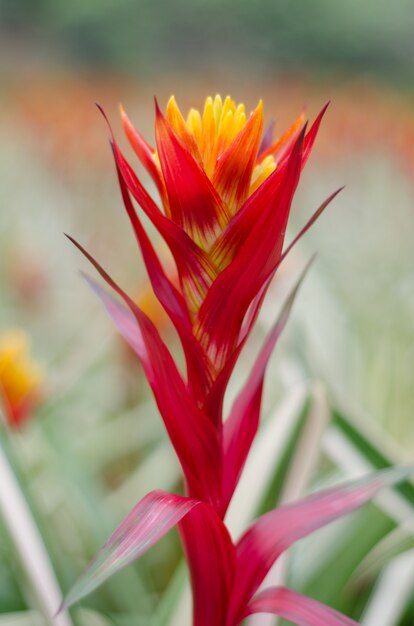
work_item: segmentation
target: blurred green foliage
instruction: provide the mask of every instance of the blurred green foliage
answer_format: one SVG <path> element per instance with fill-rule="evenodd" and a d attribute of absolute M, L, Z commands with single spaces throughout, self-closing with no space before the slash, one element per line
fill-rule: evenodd
<path fill-rule="evenodd" d="M 176 68 L 201 70 L 215 65 L 224 58 L 226 66 L 242 69 L 245 65 L 256 67 L 257 71 L 301 69 L 305 70 L 350 71 L 380 75 L 410 84 L 412 80 L 412 62 L 414 51 L 414 16 L 412 0 L 349 0 L 345 2 L 322 0 L 261 0 L 257 2 L 245 0 L 175 0 L 171 3 L 154 0 L 76 0 L 58 3 L 54 0 L 0 0 L 3 33 L 11 33 L 56 53 L 59 60 L 88 67 L 113 68 L 145 74 L 156 71 L 167 72 Z"/>

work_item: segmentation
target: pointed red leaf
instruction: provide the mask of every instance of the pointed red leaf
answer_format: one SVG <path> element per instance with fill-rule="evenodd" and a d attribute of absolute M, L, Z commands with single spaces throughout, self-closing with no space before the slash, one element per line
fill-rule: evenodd
<path fill-rule="evenodd" d="M 213 418 L 217 416 L 218 423 L 222 423 L 222 409 L 225 392 L 232 373 L 242 350 L 255 322 L 268 287 L 274 275 L 274 270 L 266 280 L 256 297 L 253 300 L 249 308 L 242 326 L 237 346 L 226 361 L 223 368 L 213 382 L 205 402 L 204 407 L 205 412 Z M 306 226 L 301 233 L 304 234 L 306 230 Z M 283 253 L 281 260 L 286 256 Z"/>
<path fill-rule="evenodd" d="M 286 153 L 285 151 L 292 146 L 303 126 L 305 122 L 305 116 L 303 111 L 289 128 L 274 142 L 270 141 L 266 147 L 260 150 L 259 162 L 269 155 L 273 155 L 278 163 L 280 159 L 281 153 Z"/>
<path fill-rule="evenodd" d="M 140 357 L 141 341 L 145 344 L 144 359 L 141 359 L 142 364 L 173 446 L 181 463 L 188 485 L 189 495 L 211 502 L 216 509 L 221 510 L 221 475 L 222 467 L 220 446 L 217 431 L 206 415 L 199 409 L 183 380 L 170 353 L 152 322 L 129 297 L 111 278 L 91 255 L 73 239 L 69 238 L 94 266 L 101 276 L 124 301 L 131 311 L 136 321 L 139 331 L 139 337 L 137 353 Z M 101 298 L 106 308 L 123 335 L 128 339 L 131 335 L 131 318 L 126 316 L 124 308 L 116 309 L 116 300 L 109 298 L 103 289 L 94 283 L 94 290 Z"/>
<path fill-rule="evenodd" d="M 344 187 L 341 187 L 330 195 L 318 208 L 312 215 L 298 234 L 283 252 L 276 266 L 269 274 L 258 293 L 253 300 L 250 306 L 243 324 L 239 338 L 239 342 L 244 342 L 245 338 L 249 335 L 258 315 L 269 285 L 273 278 L 277 270 L 281 264 L 294 247 L 318 219 L 326 208 Z"/>
<path fill-rule="evenodd" d="M 183 285 L 183 289 L 192 311 L 196 311 L 203 300 L 208 289 L 217 275 L 217 271 L 207 255 L 187 234 L 183 229 L 161 213 L 158 207 L 146 191 L 114 142 L 114 152 L 116 161 L 125 183 L 132 195 L 152 222 L 166 242 L 170 249 L 176 263 L 179 275 Z"/>
<path fill-rule="evenodd" d="M 257 207 L 256 221 L 252 226 L 250 236 L 245 240 L 236 257 L 216 279 L 210 289 L 200 309 L 196 323 L 196 335 L 208 351 L 211 359 L 218 368 L 222 367 L 229 355 L 236 347 L 243 321 L 251 303 L 270 274 L 276 267 L 281 255 L 287 221 L 294 192 L 298 183 L 302 154 L 303 132 L 293 150 L 281 182 L 276 189 L 271 188 L 270 192 L 265 197 L 266 203 Z M 266 180 L 253 197 L 267 184 Z"/>
<path fill-rule="evenodd" d="M 170 214 L 171 219 L 185 230 L 194 239 L 209 242 L 231 218 L 228 212 L 206 174 L 189 150 L 177 136 L 157 106 L 156 113 L 156 135 L 157 149 L 163 174 L 168 197 Z"/>
<path fill-rule="evenodd" d="M 302 168 L 305 166 L 310 155 L 320 127 L 323 118 L 330 104 L 329 100 L 324 106 L 314 121 L 307 134 L 305 138 L 304 144 L 303 159 Z"/>
<path fill-rule="evenodd" d="M 143 186 L 119 149 L 108 119 L 103 109 L 98 106 L 108 126 L 111 138 L 116 165 L 128 189 L 166 242 L 170 249 L 176 263 L 183 289 L 191 306 L 191 311 L 196 311 L 203 299 L 207 289 L 218 273 L 207 255 L 180 227 L 165 216 Z"/>
<path fill-rule="evenodd" d="M 217 239 L 210 253 L 212 260 L 221 266 L 226 265 L 235 257 L 247 238 L 252 236 L 252 231 L 260 214 L 268 206 L 285 177 L 287 168 L 293 152 L 306 128 L 306 124 L 295 137 L 295 141 L 289 143 L 289 148 L 284 154 L 276 169 L 248 199 L 229 223 L 226 229 Z M 313 123 L 308 133 L 304 136 L 301 169 L 303 169 L 308 159 L 315 141 L 322 119 L 329 104 L 328 102 L 319 114 Z"/>
<path fill-rule="evenodd" d="M 250 187 L 251 177 L 256 161 L 263 128 L 263 108 L 261 102 L 251 115 L 246 124 L 231 144 L 219 157 L 216 164 L 212 181 L 214 186 L 233 214 L 246 198 Z"/>
<path fill-rule="evenodd" d="M 323 118 L 331 102 L 328 101 L 317 116 L 305 137 L 303 153 L 302 170 L 305 167 L 312 150 Z M 290 140 L 285 148 L 282 148 L 282 154 L 279 154 L 278 163 L 278 169 L 284 166 L 289 157 L 289 154 L 293 144 Z"/>
<path fill-rule="evenodd" d="M 258 613 L 269 613 L 277 615 L 290 622 L 299 626 L 358 626 L 357 622 L 347 617 L 333 609 L 319 602 L 290 589 L 278 587 L 268 589 L 256 596 L 246 609 L 244 617 Z"/>
<path fill-rule="evenodd" d="M 145 263 L 149 278 L 155 294 L 174 323 L 178 323 L 180 327 L 191 327 L 191 323 L 184 299 L 167 277 L 157 256 L 150 240 L 138 217 L 131 200 L 127 187 L 116 162 L 119 183 L 124 204 L 142 254 Z"/>
<path fill-rule="evenodd" d="M 150 175 L 154 182 L 162 198 L 165 197 L 165 189 L 163 180 L 159 168 L 156 163 L 155 158 L 155 150 L 134 127 L 123 108 L 124 107 L 120 107 L 121 119 L 124 131 L 131 146 L 143 165 Z"/>
<path fill-rule="evenodd" d="M 122 195 L 125 207 L 134 230 L 148 273 L 154 293 L 166 311 L 174 325 L 180 338 L 186 359 L 189 384 L 196 399 L 202 402 L 212 383 L 212 379 L 208 361 L 199 343 L 195 338 L 192 331 L 192 326 L 184 299 L 167 277 L 161 264 L 133 206 L 128 190 L 118 167 L 116 165 Z"/>
<path fill-rule="evenodd" d="M 374 497 L 380 489 L 398 482 L 414 471 L 412 466 L 378 472 L 362 479 L 316 493 L 300 501 L 276 509 L 262 516 L 255 521 L 241 538 L 236 547 L 237 555 L 237 572 L 230 605 L 228 626 L 239 623 L 242 618 L 245 608 L 277 558 L 295 542 L 339 518 L 357 509 Z"/>
<path fill-rule="evenodd" d="M 286 324 L 299 288 L 309 267 L 308 263 L 287 299 L 273 327 L 268 334 L 263 346 L 255 362 L 248 378 L 232 407 L 229 417 L 224 424 L 223 433 L 223 492 L 224 506 L 228 505 L 235 489 L 248 454 L 259 426 L 262 392 L 265 373 L 270 357 L 281 334 Z"/>
<path fill-rule="evenodd" d="M 323 212 L 332 201 L 345 187 L 341 187 L 330 195 L 318 208 L 312 215 L 305 225 L 288 246 L 284 251 L 281 257 L 280 262 L 282 262 L 300 239 L 302 238 L 311 227 L 319 218 Z"/>

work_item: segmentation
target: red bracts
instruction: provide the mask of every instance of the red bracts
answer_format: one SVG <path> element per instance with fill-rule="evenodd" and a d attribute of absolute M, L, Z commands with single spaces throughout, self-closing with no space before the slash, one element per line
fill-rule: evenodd
<path fill-rule="evenodd" d="M 191 574 L 194 602 L 194 626 L 237 626 L 247 615 L 263 611 L 278 614 L 302 626 L 353 624 L 351 620 L 292 591 L 280 587 L 256 594 L 271 565 L 292 543 L 364 503 L 388 479 L 387 475 L 314 495 L 298 503 L 277 509 L 257 519 L 236 544 L 232 541 L 223 520 L 259 425 L 262 393 L 267 364 L 288 317 L 296 291 L 292 292 L 269 334 L 227 418 L 223 420 L 223 398 L 235 364 L 252 329 L 270 281 L 291 246 L 285 247 L 285 234 L 294 193 L 314 143 L 326 106 L 308 129 L 301 115 L 281 138 L 274 142 L 268 132 L 263 137 L 263 108 L 261 102 L 247 119 L 243 106 L 217 96 L 206 100 L 203 115 L 192 109 L 185 120 L 173 99 L 169 100 L 165 117 L 156 105 L 155 148 L 149 145 L 121 110 L 122 121 L 128 140 L 159 190 L 160 206 L 149 195 L 112 137 L 113 153 L 124 205 L 131 223 L 155 294 L 171 320 L 180 339 L 186 359 L 186 376 L 182 375 L 153 322 L 80 245 L 76 243 L 114 293 L 115 297 L 88 278 L 119 330 L 140 359 L 185 478 L 186 496 L 152 492 L 139 502 L 68 595 L 67 605 L 89 592 L 113 572 L 139 556 L 171 528 L 178 523 Z M 179 280 L 171 281 L 141 223 L 141 211 L 148 217 L 170 248 Z M 334 193 L 320 206 L 293 243 L 299 239 L 338 192 Z"/>

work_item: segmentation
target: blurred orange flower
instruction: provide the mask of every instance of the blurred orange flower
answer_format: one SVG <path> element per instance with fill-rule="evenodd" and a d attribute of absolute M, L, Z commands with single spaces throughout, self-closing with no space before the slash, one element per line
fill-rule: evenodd
<path fill-rule="evenodd" d="M 18 427 L 29 417 L 38 405 L 42 397 L 42 384 L 44 376 L 42 370 L 32 357 L 30 339 L 26 332 L 19 328 L 7 330 L 0 335 L 0 398 L 3 404 L 6 418 L 10 426 Z"/>

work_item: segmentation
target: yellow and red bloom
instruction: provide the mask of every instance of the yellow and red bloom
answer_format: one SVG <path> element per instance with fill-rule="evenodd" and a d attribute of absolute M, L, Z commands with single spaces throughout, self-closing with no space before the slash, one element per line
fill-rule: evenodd
<path fill-rule="evenodd" d="M 297 288 L 292 292 L 270 332 L 226 420 L 223 416 L 223 399 L 231 373 L 251 331 L 270 282 L 285 255 L 314 222 L 337 192 L 323 203 L 288 247 L 283 246 L 293 196 L 316 136 L 325 108 L 308 130 L 302 115 L 277 142 L 263 131 L 263 109 L 261 101 L 248 118 L 242 105 L 218 97 L 206 100 L 203 115 L 192 109 L 184 119 L 173 98 L 169 101 L 165 117 L 156 104 L 155 149 L 148 144 L 121 110 L 124 128 L 131 145 L 156 184 L 161 200 L 161 207 L 151 198 L 112 137 L 112 144 L 123 201 L 141 251 L 153 291 L 179 334 L 186 360 L 186 376 L 182 375 L 151 318 L 120 288 L 90 254 L 75 242 L 123 303 L 88 278 L 124 338 L 139 357 L 185 477 L 186 497 L 154 491 L 141 500 L 118 528 L 66 598 L 69 605 L 99 585 L 107 577 L 143 553 L 172 527 L 178 524 L 191 574 L 194 604 L 194 626 L 237 626 L 250 614 L 264 611 L 280 615 L 302 626 L 350 626 L 356 623 L 327 607 L 285 588 L 275 588 L 256 594 L 275 559 L 295 541 L 362 505 L 390 480 L 396 480 L 400 474 L 375 476 L 359 483 L 325 491 L 288 506 L 275 509 L 257 519 L 236 544 L 232 540 L 223 520 L 259 425 L 265 371 L 272 352 L 288 318 Z M 179 281 L 171 281 L 144 228 L 133 199 L 163 237 L 175 262 Z"/>
<path fill-rule="evenodd" d="M 42 396 L 43 373 L 40 367 L 33 359 L 31 352 L 31 346 L 29 336 L 21 329 L 11 329 L 0 334 L 0 394 L 7 421 L 11 427 L 18 427 L 28 418 L 38 405 Z"/>
<path fill-rule="evenodd" d="M 292 200 L 299 178 L 313 145 L 326 106 L 308 131 L 302 114 L 279 140 L 273 142 L 267 133 L 263 141 L 263 107 L 261 101 L 247 119 L 243 106 L 217 96 L 214 100 L 207 98 L 202 116 L 192 108 L 185 120 L 172 97 L 164 117 L 157 104 L 155 127 L 156 147 L 152 148 L 133 126 L 121 108 L 121 114 L 125 132 L 135 152 L 153 179 L 159 191 L 162 207 L 158 206 L 146 190 L 112 137 L 113 149 L 123 201 L 134 230 L 155 295 L 173 323 L 182 343 L 187 365 L 187 380 L 183 379 L 152 321 L 110 278 L 89 254 L 84 251 L 107 281 L 128 306 L 123 308 L 95 285 L 120 331 L 140 357 L 171 440 L 183 467 L 189 495 L 210 502 L 223 517 L 231 498 L 259 423 L 261 391 L 267 362 L 285 321 L 284 316 L 270 334 L 249 380 L 235 405 L 228 420 L 224 424 L 222 412 L 223 398 L 229 379 L 242 348 L 252 328 L 268 286 L 283 257 L 284 238 Z M 176 265 L 178 281 L 171 281 L 152 245 L 133 203 L 133 198 L 156 227 L 168 246 Z M 306 230 L 330 200 L 331 195 L 299 235 Z"/>

